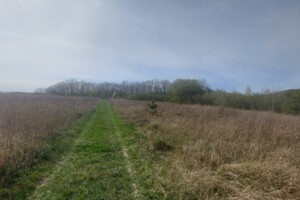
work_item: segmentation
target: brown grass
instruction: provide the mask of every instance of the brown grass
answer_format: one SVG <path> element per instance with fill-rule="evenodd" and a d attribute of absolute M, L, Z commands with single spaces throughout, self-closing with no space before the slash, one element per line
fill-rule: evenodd
<path fill-rule="evenodd" d="M 64 128 L 77 118 L 78 118 L 84 113 L 93 109 L 97 105 L 99 100 L 94 98 L 63 97 L 44 95 L 22 94 L 0 94 L 0 183 L 6 175 L 15 171 L 22 167 L 32 163 L 36 160 L 43 156 L 44 152 L 51 148 L 50 140 L 54 137 Z"/>
<path fill-rule="evenodd" d="M 158 153 L 158 158 L 164 160 L 165 165 L 158 164 L 159 169 L 165 171 L 165 178 L 168 184 L 167 188 L 171 188 L 167 194 L 170 199 L 300 199 L 300 117 L 266 112 L 244 111 L 227 108 L 196 105 L 181 105 L 170 103 L 158 103 L 158 113 L 153 115 L 146 112 L 147 102 L 136 101 L 114 100 L 113 103 L 124 118 L 138 126 L 140 130 L 148 140 L 142 142 L 149 153 Z M 156 145 L 161 141 L 170 146 L 170 150 L 157 152 Z"/>

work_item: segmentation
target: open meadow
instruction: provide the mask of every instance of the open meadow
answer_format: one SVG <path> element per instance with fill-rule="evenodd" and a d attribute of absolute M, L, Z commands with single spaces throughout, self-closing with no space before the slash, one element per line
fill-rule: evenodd
<path fill-rule="evenodd" d="M 20 93 L 11 93 L 1 94 L 0 92 L 0 185 L 7 184 L 8 180 L 21 169 L 30 166 L 42 158 L 49 156 L 49 151 L 53 151 L 53 140 L 62 133 L 62 130 L 70 125 L 74 121 L 79 118 L 85 113 L 89 112 L 97 106 L 99 102 L 98 98 L 76 97 L 62 97 L 47 95 L 30 94 Z"/>
<path fill-rule="evenodd" d="M 142 101 L 112 100 L 113 104 L 117 109 L 123 119 L 135 125 L 142 136 L 139 142 L 143 152 L 154 157 L 152 161 L 155 166 L 156 171 L 161 177 L 161 185 L 167 199 L 268 199 L 300 199 L 300 129 L 299 116 L 294 116 L 269 112 L 246 111 L 228 108 L 197 105 L 183 105 L 171 103 L 158 103 L 157 113 L 147 111 L 147 102 Z"/>
<path fill-rule="evenodd" d="M 83 97 L 66 97 L 46 95 L 13 93 L 0 95 L 0 168 L 1 176 L 0 199 L 87 199 L 213 199 L 265 199 L 269 200 L 282 199 L 299 199 L 300 193 L 300 119 L 298 115 L 277 114 L 272 112 L 250 111 L 213 106 L 177 104 L 166 102 L 153 102 L 113 99 L 109 101 L 95 98 Z M 49 160 L 44 164 L 40 161 Z"/>

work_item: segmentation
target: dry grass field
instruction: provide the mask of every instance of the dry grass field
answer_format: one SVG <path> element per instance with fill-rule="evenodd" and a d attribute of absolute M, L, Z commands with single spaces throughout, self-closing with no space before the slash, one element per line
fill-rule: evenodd
<path fill-rule="evenodd" d="M 144 150 L 150 154 L 154 154 L 158 159 L 154 161 L 158 173 L 162 174 L 163 184 L 166 194 L 169 199 L 278 199 L 300 199 L 300 117 L 266 112 L 245 111 L 227 108 L 196 105 L 181 105 L 170 103 L 158 103 L 158 113 L 152 114 L 147 112 L 147 102 L 137 101 L 113 100 L 112 102 L 124 119 L 136 125 L 146 140 L 141 140 Z"/>
<path fill-rule="evenodd" d="M 73 121 L 78 118 L 83 114 L 95 108 L 99 101 L 97 98 L 71 97 L 62 97 L 46 95 L 24 94 L 19 94 L 0 94 L 0 183 L 3 182 L 5 177 L 23 167 L 31 164 L 42 157 L 44 153 L 51 149 L 51 140 L 60 133 L 61 130 L 67 126 Z"/>

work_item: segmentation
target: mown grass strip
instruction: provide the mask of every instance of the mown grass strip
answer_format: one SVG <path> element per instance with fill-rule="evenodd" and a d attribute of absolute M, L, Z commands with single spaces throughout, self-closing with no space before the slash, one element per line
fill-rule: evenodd
<path fill-rule="evenodd" d="M 95 113 L 74 143 L 74 145 L 70 151 L 57 166 L 50 177 L 38 188 L 30 199 L 133 199 L 132 195 L 133 191 L 132 184 L 132 178 L 130 177 L 126 168 L 126 163 L 122 151 L 122 146 L 119 139 L 114 130 L 107 102 L 103 102 L 97 109 Z"/>

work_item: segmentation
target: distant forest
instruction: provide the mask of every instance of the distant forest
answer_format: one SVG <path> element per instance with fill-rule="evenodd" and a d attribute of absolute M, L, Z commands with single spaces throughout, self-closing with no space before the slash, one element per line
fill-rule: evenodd
<path fill-rule="evenodd" d="M 172 82 L 165 80 L 151 80 L 139 82 L 132 82 L 124 81 L 121 83 L 113 83 L 107 82 L 99 83 L 95 83 L 73 80 L 68 80 L 60 82 L 45 89 L 37 89 L 35 93 L 44 93 L 57 95 L 74 96 L 91 96 L 105 98 L 122 98 L 138 100 L 170 101 L 178 103 L 193 104 L 217 105 L 242 109 L 262 110 L 271 111 L 282 113 L 296 114 L 300 114 L 300 89 L 294 89 L 277 92 L 273 92 L 267 89 L 259 93 L 252 93 L 251 88 L 247 87 L 244 94 L 236 92 L 227 92 L 223 90 L 214 90 L 209 87 L 205 80 L 187 79 L 178 79 Z"/>

